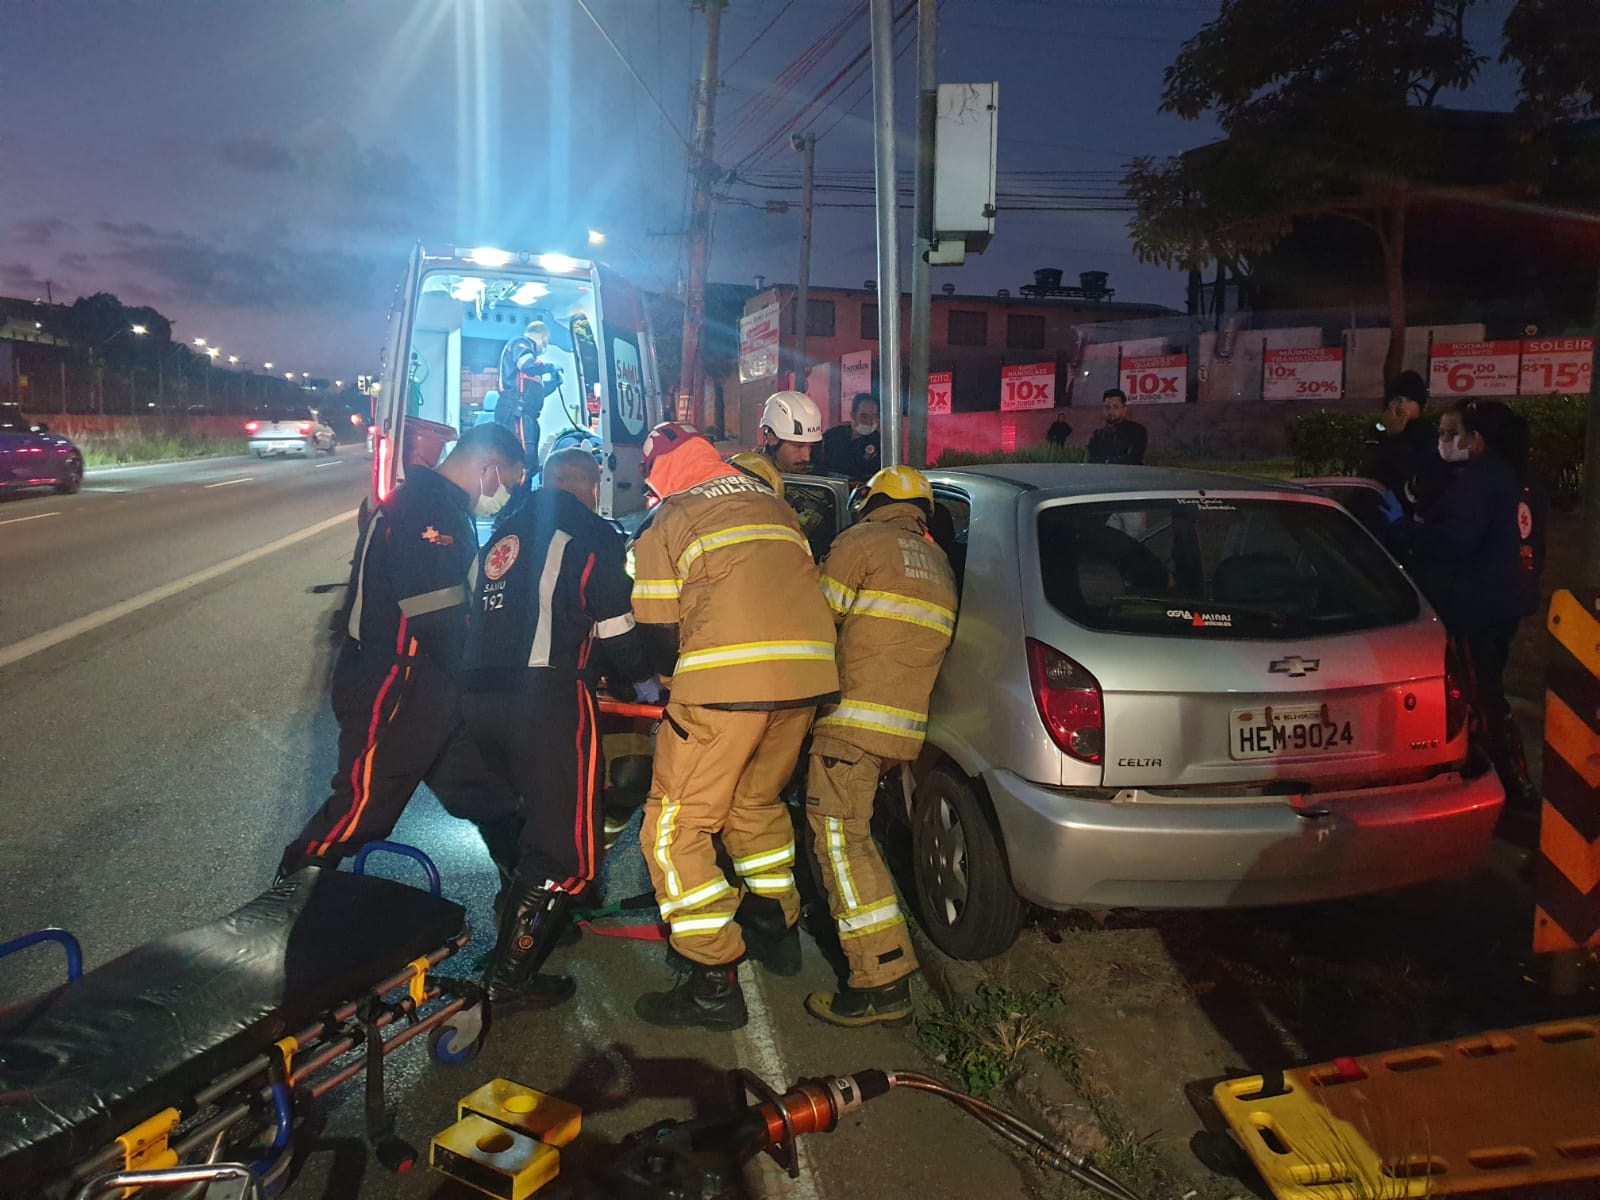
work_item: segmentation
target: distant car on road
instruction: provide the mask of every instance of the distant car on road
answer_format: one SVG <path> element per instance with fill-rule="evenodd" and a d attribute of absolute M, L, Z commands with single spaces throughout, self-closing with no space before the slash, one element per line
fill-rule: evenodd
<path fill-rule="evenodd" d="M 271 454 L 300 454 L 310 457 L 319 452 L 333 453 L 336 437 L 334 430 L 308 408 L 271 411 L 248 421 L 245 426 L 251 452 L 259 458 Z"/>
<path fill-rule="evenodd" d="M 50 432 L 47 425 L 25 416 L 16 403 L 2 403 L 0 407 L 0 492 L 48 487 L 62 493 L 75 493 L 81 486 L 84 468 L 82 454 L 70 439 Z"/>

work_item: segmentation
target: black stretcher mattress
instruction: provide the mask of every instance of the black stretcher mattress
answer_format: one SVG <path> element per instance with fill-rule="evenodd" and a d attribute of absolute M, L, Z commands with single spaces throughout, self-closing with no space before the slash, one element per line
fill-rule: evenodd
<path fill-rule="evenodd" d="M 180 1108 L 206 1085 L 346 1002 L 357 999 L 409 962 L 441 948 L 462 930 L 466 916 L 459 905 L 421 890 L 374 877 L 308 867 L 215 923 L 143 945 L 48 994 L 0 1011 L 0 1196 L 35 1195 L 44 1184 L 59 1180 L 78 1159 L 107 1147 L 116 1136 L 168 1107 Z"/>

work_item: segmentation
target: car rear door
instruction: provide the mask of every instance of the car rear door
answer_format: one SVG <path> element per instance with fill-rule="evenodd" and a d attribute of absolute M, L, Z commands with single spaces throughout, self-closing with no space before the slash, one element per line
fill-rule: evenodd
<path fill-rule="evenodd" d="M 1039 564 L 1038 584 L 1024 590 L 1033 634 L 1086 669 L 1099 684 L 1104 720 L 1103 785 L 1135 787 L 1199 787 L 1392 778 L 1447 762 L 1444 633 L 1401 572 L 1345 512 L 1321 499 L 1214 493 L 1044 504 L 1022 516 L 1023 562 Z"/>

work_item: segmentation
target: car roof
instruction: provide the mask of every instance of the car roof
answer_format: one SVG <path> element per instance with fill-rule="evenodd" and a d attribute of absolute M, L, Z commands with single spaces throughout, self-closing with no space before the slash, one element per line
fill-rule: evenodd
<path fill-rule="evenodd" d="M 1178 468 L 1064 463 L 999 463 L 928 472 L 933 481 L 959 482 L 965 476 L 1010 485 L 1017 490 L 1039 490 L 1061 495 L 1146 494 L 1152 492 L 1212 491 L 1305 494 L 1305 489 L 1293 483 L 1218 472 L 1209 472 Z"/>

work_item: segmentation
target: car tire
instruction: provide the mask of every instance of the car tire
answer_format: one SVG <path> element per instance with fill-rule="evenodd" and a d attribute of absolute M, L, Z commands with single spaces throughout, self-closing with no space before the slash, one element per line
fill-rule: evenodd
<path fill-rule="evenodd" d="M 1020 927 L 1024 908 L 1012 885 L 999 831 L 976 786 L 956 769 L 943 765 L 932 770 L 917 789 L 916 808 L 911 825 L 914 891 L 917 911 L 923 930 L 939 949 L 959 960 L 991 958 L 1010 947 Z"/>
<path fill-rule="evenodd" d="M 254 456 L 258 459 L 264 460 L 267 451 L 259 448 L 253 451 Z"/>
<path fill-rule="evenodd" d="M 71 457 L 65 465 L 61 476 L 54 489 L 61 494 L 74 494 L 78 492 L 82 485 L 84 470 L 81 458 Z"/>

